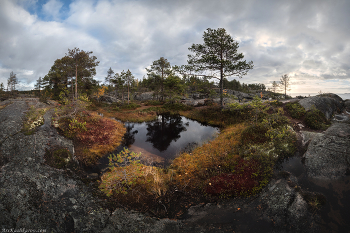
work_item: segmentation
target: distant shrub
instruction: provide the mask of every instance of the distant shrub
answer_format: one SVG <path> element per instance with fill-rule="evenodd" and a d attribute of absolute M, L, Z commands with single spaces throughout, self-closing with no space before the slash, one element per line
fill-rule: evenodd
<path fill-rule="evenodd" d="M 147 106 L 151 106 L 162 105 L 164 104 L 164 102 L 157 100 L 149 100 L 145 102 L 146 107 Z"/>
<path fill-rule="evenodd" d="M 187 105 L 177 102 L 168 102 L 163 105 L 163 107 L 164 109 L 172 111 L 186 111 L 191 110 L 194 108 L 190 106 L 187 106 Z"/>
<path fill-rule="evenodd" d="M 140 107 L 140 105 L 132 102 L 128 104 L 126 103 L 119 105 L 119 109 L 117 110 L 121 109 L 132 110 Z"/>
<path fill-rule="evenodd" d="M 277 100 L 274 100 L 269 102 L 270 105 L 275 107 L 279 107 L 283 105 L 283 103 Z"/>
<path fill-rule="evenodd" d="M 303 106 L 301 106 L 299 102 L 295 102 L 293 103 L 287 103 L 285 106 L 288 112 L 291 116 L 292 118 L 296 119 L 300 119 L 304 116 L 306 112 Z"/>

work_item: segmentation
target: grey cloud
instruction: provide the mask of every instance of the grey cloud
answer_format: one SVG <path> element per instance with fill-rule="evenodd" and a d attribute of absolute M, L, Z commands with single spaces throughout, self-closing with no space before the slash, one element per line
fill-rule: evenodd
<path fill-rule="evenodd" d="M 6 79 L 8 70 L 33 70 L 34 74 L 25 76 L 28 83 L 46 74 L 54 61 L 63 56 L 69 48 L 77 47 L 94 53 L 101 62 L 97 70 L 97 80 L 103 80 L 109 67 L 118 72 L 129 68 L 137 78 L 141 78 L 147 72 L 143 69 L 162 56 L 168 59 L 172 65 L 180 65 L 186 63 L 189 46 L 193 43 L 203 43 L 202 34 L 208 28 L 224 27 L 236 39 L 240 42 L 239 52 L 244 52 L 246 61 L 254 61 L 254 68 L 241 81 L 247 83 L 255 82 L 266 83 L 279 79 L 282 74 L 296 74 L 294 82 L 301 83 L 304 77 L 311 80 L 322 79 L 349 79 L 349 71 L 350 45 L 346 42 L 350 40 L 349 15 L 347 11 L 350 7 L 350 1 L 311 0 L 307 1 L 260 1 L 256 0 L 238 1 L 221 0 L 216 1 L 206 0 L 199 1 L 191 0 L 168 1 L 160 0 L 130 1 L 80 1 L 71 3 L 66 18 L 57 22 L 43 22 L 37 15 L 31 15 L 33 24 L 26 24 L 21 18 L 23 14 L 17 15 L 18 19 L 14 20 L 5 14 L 0 14 L 0 82 Z M 16 10 L 21 9 L 38 8 L 34 2 L 17 0 Z M 0 11 L 5 9 L 10 0 L 0 2 Z M 11 46 L 16 40 L 18 45 Z"/>

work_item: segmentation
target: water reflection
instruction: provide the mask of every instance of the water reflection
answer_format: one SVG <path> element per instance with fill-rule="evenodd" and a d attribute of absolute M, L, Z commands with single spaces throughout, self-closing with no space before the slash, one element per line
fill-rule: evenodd
<path fill-rule="evenodd" d="M 181 116 L 161 115 L 158 117 L 158 121 L 147 123 L 147 138 L 146 142 L 152 143 L 153 147 L 157 149 L 161 152 L 167 150 L 172 141 L 176 142 L 180 137 L 180 133 L 187 130 L 183 123 Z"/>
<path fill-rule="evenodd" d="M 138 130 L 136 130 L 132 131 L 133 127 L 134 129 L 135 124 L 133 124 L 127 123 L 129 124 L 125 124 L 126 129 L 126 133 L 124 135 L 124 145 L 127 146 L 128 146 L 134 143 L 135 141 L 135 134 L 139 133 L 138 132 Z"/>
<path fill-rule="evenodd" d="M 197 145 L 203 143 L 204 141 L 212 139 L 213 135 L 219 132 L 218 128 L 203 125 L 198 122 L 188 119 L 179 115 L 159 115 L 158 119 L 155 121 L 144 123 L 124 123 L 127 131 L 124 137 L 123 147 L 127 147 L 132 151 L 137 152 L 141 152 L 144 157 L 152 158 L 156 162 L 166 163 L 175 157 L 178 153 L 191 145 Z M 115 151 L 114 154 L 119 153 L 119 151 Z"/>

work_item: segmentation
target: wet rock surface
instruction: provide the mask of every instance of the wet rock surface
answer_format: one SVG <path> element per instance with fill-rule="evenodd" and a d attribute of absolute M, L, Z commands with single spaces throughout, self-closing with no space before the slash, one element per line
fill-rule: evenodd
<path fill-rule="evenodd" d="M 216 204 L 210 204 L 194 206 L 188 210 L 188 218 L 183 222 L 184 226 L 189 226 L 195 232 L 318 232 L 319 228 L 316 222 L 318 216 L 313 214 L 308 211 L 308 205 L 301 194 L 293 188 L 297 185 L 297 179 L 289 174 L 286 177 L 276 176 L 260 194 L 250 198 L 239 198 Z"/>
<path fill-rule="evenodd" d="M 350 168 L 350 125 L 345 123 L 335 123 L 323 133 L 316 136 L 312 139 L 305 154 L 304 153 L 305 160 L 305 164 L 309 177 L 313 178 L 326 179 L 336 179 L 342 177 L 346 175 Z"/>

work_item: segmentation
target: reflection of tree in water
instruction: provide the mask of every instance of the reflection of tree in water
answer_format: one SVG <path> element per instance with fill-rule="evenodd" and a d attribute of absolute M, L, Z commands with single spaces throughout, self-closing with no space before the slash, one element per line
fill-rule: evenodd
<path fill-rule="evenodd" d="M 132 131 L 133 127 L 134 129 L 135 124 L 126 123 L 125 125 L 126 129 L 126 133 L 124 135 L 124 145 L 127 146 L 132 145 L 135 141 L 135 134 L 139 133 L 138 132 L 138 130 L 136 130 Z"/>
<path fill-rule="evenodd" d="M 159 150 L 159 151 L 163 151 L 167 149 L 170 144 L 173 140 L 175 141 L 180 138 L 180 134 L 182 131 L 186 131 L 186 129 L 183 125 L 183 124 L 181 116 L 171 115 L 161 115 L 160 117 L 160 121 L 147 123 L 147 142 L 151 142 L 155 148 Z"/>

